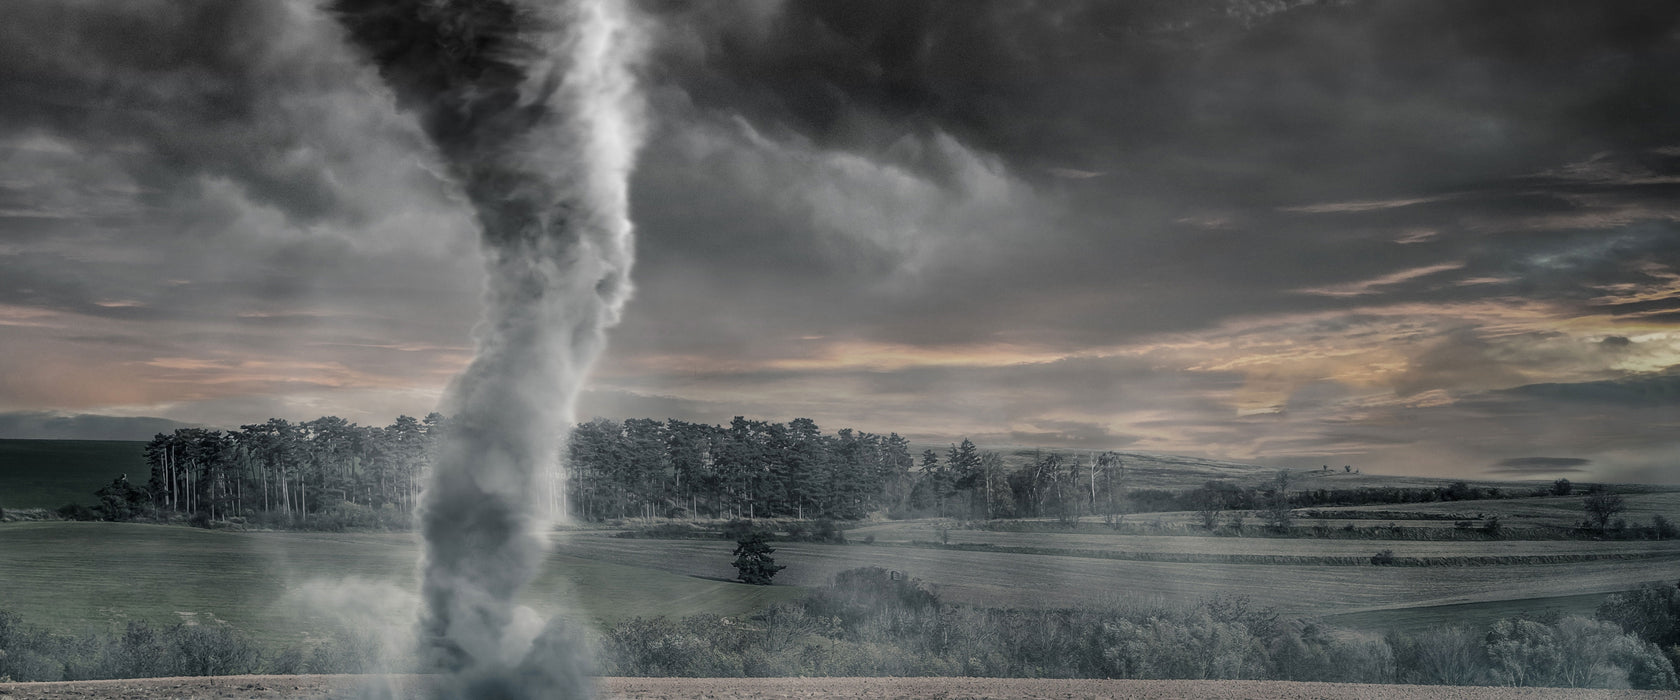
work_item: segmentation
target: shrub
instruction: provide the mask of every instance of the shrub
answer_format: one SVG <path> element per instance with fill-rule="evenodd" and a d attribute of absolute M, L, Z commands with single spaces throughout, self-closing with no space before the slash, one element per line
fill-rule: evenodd
<path fill-rule="evenodd" d="M 1263 651 L 1252 634 L 1243 625 L 1213 621 L 1204 612 L 1183 621 L 1153 617 L 1143 620 L 1122 619 L 1103 626 L 1098 642 L 1103 658 L 1114 676 L 1135 678 L 1181 678 L 1232 679 L 1253 677 L 1264 668 Z"/>
<path fill-rule="evenodd" d="M 174 651 L 167 636 L 143 621 L 131 621 L 108 649 L 104 675 L 120 678 L 162 677 L 176 675 Z"/>
<path fill-rule="evenodd" d="M 1384 549 L 1373 555 L 1370 559 L 1371 565 L 1384 566 L 1389 566 L 1394 564 L 1396 559 L 1392 549 Z"/>
<path fill-rule="evenodd" d="M 1435 685 L 1470 685 L 1481 681 L 1487 667 L 1480 636 L 1469 629 L 1459 628 L 1429 629 L 1410 636 L 1390 634 L 1387 641 L 1394 654 L 1396 680 L 1403 683 Z"/>
<path fill-rule="evenodd" d="M 331 532 L 340 532 L 348 530 L 395 530 L 406 529 L 409 525 L 408 516 L 389 504 L 377 509 L 369 506 L 345 501 L 338 501 L 311 515 L 307 521 L 301 524 L 304 529 Z"/>
<path fill-rule="evenodd" d="M 257 647 L 241 634 L 224 625 L 182 625 L 171 628 L 171 635 L 179 672 L 185 675 L 207 676 L 248 674 L 257 671 L 260 656 Z"/>
<path fill-rule="evenodd" d="M 1655 514 L 1652 518 L 1652 522 L 1651 529 L 1657 539 L 1670 539 L 1680 536 L 1680 528 L 1667 518 L 1660 514 Z"/>
<path fill-rule="evenodd" d="M 638 618 L 618 623 L 604 630 L 602 642 L 605 671 L 613 675 L 634 676 L 731 677 L 743 675 L 740 661 L 729 659 L 728 654 L 736 645 L 720 642 L 719 638 L 731 635 L 727 619 L 710 616 L 695 616 L 678 623 L 662 618 Z"/>
<path fill-rule="evenodd" d="M 791 541 L 811 541 L 812 532 L 808 523 L 796 520 L 787 524 L 785 527 L 786 538 Z"/>
<path fill-rule="evenodd" d="M 816 521 L 812 537 L 814 541 L 840 544 L 844 544 L 846 540 L 844 532 L 834 520 L 828 519 L 822 519 Z"/>
<path fill-rule="evenodd" d="M 1629 685 L 1634 689 L 1651 690 L 1671 690 L 1680 689 L 1680 678 L 1677 678 L 1673 664 L 1656 645 L 1624 634 L 1610 646 L 1608 655 L 1611 662 L 1625 674 Z"/>
<path fill-rule="evenodd" d="M 680 523 L 661 523 L 639 530 L 629 530 L 618 533 L 619 537 L 659 539 L 690 539 L 700 537 L 711 537 L 709 533 L 695 527 Z"/>
<path fill-rule="evenodd" d="M 66 520 L 85 521 L 92 521 L 98 519 L 98 515 L 91 509 L 83 504 L 75 503 L 66 503 L 55 511 L 57 515 Z"/>
<path fill-rule="evenodd" d="M 774 533 L 759 527 L 749 520 L 741 519 L 735 519 L 724 524 L 721 529 L 721 537 L 725 539 L 734 540 L 738 542 L 756 536 L 767 539 Z"/>
<path fill-rule="evenodd" d="M 865 618 L 876 615 L 895 617 L 913 617 L 939 608 L 939 599 L 918 580 L 878 567 L 865 567 L 844 571 L 836 574 L 829 585 L 817 591 L 810 599 L 811 614 L 821 618 L 838 618 L 844 625 L 854 628 Z"/>
<path fill-rule="evenodd" d="M 264 673 L 279 675 L 289 675 L 304 673 L 304 663 L 302 650 L 293 645 L 267 661 L 264 666 Z"/>
<path fill-rule="evenodd" d="M 1595 615 L 1597 619 L 1615 623 L 1625 632 L 1664 647 L 1680 644 L 1680 585 L 1648 583 L 1633 591 L 1611 595 L 1597 608 Z"/>
<path fill-rule="evenodd" d="M 125 474 L 114 480 L 94 493 L 100 500 L 95 509 L 101 519 L 111 521 L 126 521 L 145 515 L 149 509 L 150 495 L 144 490 L 136 487 L 129 483 Z"/>
<path fill-rule="evenodd" d="M 1497 622 L 1487 634 L 1484 648 L 1490 662 L 1493 680 L 1502 685 L 1523 686 L 1549 685 L 1556 671 L 1563 661 L 1563 654 L 1550 628 L 1536 621 L 1525 619 L 1505 619 Z"/>

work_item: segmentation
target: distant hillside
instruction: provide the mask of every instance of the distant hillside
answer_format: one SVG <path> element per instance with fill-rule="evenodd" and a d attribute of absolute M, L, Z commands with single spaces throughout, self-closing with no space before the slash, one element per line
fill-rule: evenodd
<path fill-rule="evenodd" d="M 1230 480 L 1244 484 L 1255 484 L 1273 479 L 1280 469 L 1276 467 L 1198 457 L 1125 451 L 1116 451 L 1125 467 L 1126 488 L 1182 489 L 1198 487 L 1210 480 Z M 1329 465 L 1332 469 L 1289 469 L 1291 489 L 1345 489 L 1369 487 L 1439 487 L 1461 479 L 1386 474 L 1346 472 L 1340 463 Z M 1065 458 L 1077 457 L 1088 465 L 1102 450 L 1036 448 L 1013 445 L 981 445 L 980 450 L 998 453 L 1011 470 L 1030 463 L 1042 455 L 1057 451 Z M 1479 487 L 1535 486 L 1549 481 L 1471 478 L 1462 480 Z M 943 456 L 949 445 L 917 444 L 911 446 L 918 456 L 923 449 L 933 449 Z"/>
<path fill-rule="evenodd" d="M 1270 478 L 1278 469 L 1256 465 L 1194 457 L 1118 451 L 1124 470 L 1125 485 L 1129 488 L 1192 488 L 1210 480 L 1232 479 L 1247 482 Z M 1011 469 L 1030 463 L 1040 455 L 1054 451 L 1016 447 L 984 448 L 998 452 Z M 1067 457 L 1077 456 L 1088 465 L 1099 452 L 1060 450 Z"/>
<path fill-rule="evenodd" d="M 157 433 L 168 433 L 180 428 L 195 427 L 190 424 L 163 418 L 114 416 L 91 414 L 65 414 L 53 412 L 0 412 L 0 438 L 39 440 L 149 440 Z"/>
<path fill-rule="evenodd" d="M 151 476 L 143 454 L 144 443 L 137 441 L 0 439 L 0 508 L 55 508 L 71 502 L 89 504 L 96 502 L 93 492 L 125 472 L 131 481 L 144 484 Z"/>

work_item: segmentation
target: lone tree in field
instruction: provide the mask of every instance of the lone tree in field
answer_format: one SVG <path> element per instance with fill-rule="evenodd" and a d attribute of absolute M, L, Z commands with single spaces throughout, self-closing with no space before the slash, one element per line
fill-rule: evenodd
<path fill-rule="evenodd" d="M 763 533 L 755 532 L 737 541 L 734 565 L 738 572 L 737 579 L 745 583 L 759 585 L 769 585 L 773 576 L 785 566 L 775 564 L 771 554 L 775 551 L 766 541 Z"/>
<path fill-rule="evenodd" d="M 1220 515 L 1226 505 L 1224 495 L 1215 489 L 1205 488 L 1196 492 L 1193 497 L 1196 508 L 1196 514 L 1205 529 L 1209 531 L 1215 530 L 1218 526 Z"/>
<path fill-rule="evenodd" d="M 1589 523 L 1596 526 L 1599 530 L 1603 531 L 1607 529 L 1611 519 L 1616 515 L 1627 510 L 1621 495 L 1612 493 L 1600 485 L 1595 485 L 1587 494 L 1584 500 L 1584 507 Z"/>

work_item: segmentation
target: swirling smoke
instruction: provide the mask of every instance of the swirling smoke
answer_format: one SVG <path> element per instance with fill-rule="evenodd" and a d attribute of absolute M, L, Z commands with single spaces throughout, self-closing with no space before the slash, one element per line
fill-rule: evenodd
<path fill-rule="evenodd" d="M 539 570 L 557 497 L 554 485 L 563 428 L 572 424 L 574 396 L 629 294 L 633 231 L 628 216 L 627 181 L 640 140 L 638 95 L 632 69 L 643 42 L 627 6 L 612 0 L 336 0 L 329 5 L 353 43 L 371 59 L 401 107 L 413 112 L 473 207 L 481 227 L 488 268 L 487 309 L 473 363 L 453 384 L 447 402 L 454 424 L 426 488 L 421 518 L 424 547 L 420 630 L 423 660 L 446 675 L 442 696 L 470 698 L 545 698 L 586 695 L 589 689 L 576 654 L 565 653 L 566 636 L 552 626 L 546 630 L 514 598 Z"/>

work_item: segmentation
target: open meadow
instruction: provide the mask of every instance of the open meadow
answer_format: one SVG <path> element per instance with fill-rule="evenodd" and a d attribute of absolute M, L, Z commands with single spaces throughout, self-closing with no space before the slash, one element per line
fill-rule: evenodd
<path fill-rule="evenodd" d="M 819 585 L 841 570 L 876 565 L 923 579 L 946 601 L 993 607 L 1075 607 L 1192 602 L 1219 595 L 1242 595 L 1289 616 L 1313 618 L 1354 613 L 1388 613 L 1359 619 L 1385 622 L 1434 606 L 1476 604 L 1510 612 L 1510 600 L 1531 600 L 1537 610 L 1550 598 L 1607 594 L 1674 577 L 1680 569 L 1680 550 L 1673 549 L 1649 558 L 1572 563 L 1394 567 L 1363 565 L 1241 564 L 1114 560 L 1076 556 L 883 545 L 777 543 L 776 561 L 789 566 L 776 581 L 799 585 Z M 729 542 L 626 540 L 591 533 L 566 537 L 557 544 L 558 551 L 586 559 L 610 558 L 621 563 L 666 571 L 720 577 L 730 576 Z M 1240 540 L 1266 547 L 1291 547 L 1308 554 L 1322 541 L 1302 539 Z M 1373 542 L 1404 556 L 1414 544 L 1420 556 L 1443 543 Z M 1226 538 L 1183 538 L 1183 547 L 1225 546 Z M 1460 609 L 1463 624 L 1472 624 L 1475 610 Z M 995 533 L 969 533 L 978 538 Z"/>
<path fill-rule="evenodd" d="M 1285 616 L 1370 632 L 1484 625 L 1514 615 L 1591 614 L 1607 596 L 1650 582 L 1672 582 L 1680 571 L 1680 539 L 1586 539 L 1574 530 L 1583 513 L 1578 495 L 1301 508 L 1288 537 L 1266 532 L 1250 511 L 1248 527 L 1208 532 L 1195 512 L 1131 513 L 1113 522 L 1092 514 L 1066 522 L 1040 518 L 981 523 L 944 519 L 876 520 L 848 525 L 846 543 L 774 542 L 776 563 L 786 566 L 770 587 L 736 583 L 731 540 L 621 537 L 662 521 L 632 521 L 559 530 L 542 574 L 522 599 L 537 611 L 605 625 L 638 617 L 745 616 L 803 596 L 850 568 L 879 567 L 920 579 L 945 602 L 995 608 L 1131 609 L 1190 604 L 1220 596 L 1242 596 Z M 411 620 L 418 548 L 413 533 L 202 529 L 167 524 L 46 521 L 0 523 L 0 607 L 36 625 L 64 632 L 115 631 L 127 622 L 228 624 L 269 648 L 306 647 L 347 623 Z M 93 500 L 92 492 L 125 470 L 133 482 L 147 478 L 138 443 L 78 443 L 70 441 L 0 441 L 0 507 L 42 508 Z M 1211 479 L 1262 486 L 1278 472 L 1250 465 L 1127 453 L 1127 481 L 1143 489 L 1195 489 Z M 1292 488 L 1442 488 L 1445 480 L 1330 472 L 1291 472 Z M 1680 516 L 1680 492 L 1634 486 L 1624 494 L 1628 520 Z M 1507 530 L 1501 536 L 1446 532 L 1459 538 L 1430 539 L 1418 533 L 1482 525 L 1495 516 Z M 1373 565 L 1373 554 L 1391 551 L 1396 565 Z M 1528 493 L 1537 485 L 1504 483 L 1510 493 Z M 1016 450 L 1010 458 L 1031 458 L 1031 451 Z"/>
<path fill-rule="evenodd" d="M 768 588 L 733 582 L 732 541 L 625 539 L 597 529 L 558 532 L 543 575 L 524 597 L 533 608 L 607 622 L 639 616 L 740 615 L 798 596 L 847 569 L 876 565 L 922 579 L 947 602 L 994 607 L 1094 607 L 1189 603 L 1219 595 L 1242 595 L 1291 617 L 1320 618 L 1341 626 L 1370 629 L 1413 628 L 1422 620 L 1470 625 L 1524 612 L 1590 612 L 1606 594 L 1673 578 L 1680 569 L 1680 548 L 1670 542 L 1408 542 L 1330 541 L 1295 538 L 1176 537 L 950 531 L 952 544 L 1033 545 L 1039 553 L 946 547 L 926 543 L 932 522 L 870 525 L 853 531 L 850 545 L 776 542 L 776 562 L 788 566 Z M 332 631 L 334 609 L 318 602 L 334 590 L 397 591 L 381 597 L 389 606 L 414 588 L 416 547 L 410 534 L 210 531 L 184 527 L 121 523 L 38 522 L 0 524 L 0 601 L 27 620 L 61 630 L 110 629 L 127 621 L 223 621 L 266 643 L 293 643 Z M 1469 552 L 1500 553 L 1485 564 L 1387 567 L 1353 561 L 1336 564 L 1149 561 L 1148 554 L 1260 554 L 1278 556 L 1280 562 L 1339 556 L 1357 560 L 1379 547 L 1395 549 L 1397 556 L 1449 560 Z M 1597 554 L 1603 559 L 1548 563 L 1535 558 L 1568 554 Z M 1139 554 L 1142 558 L 1103 558 L 1089 553 Z M 866 533 L 877 535 L 874 545 L 860 543 Z"/>
<path fill-rule="evenodd" d="M 331 603 L 336 593 L 371 598 L 405 620 L 412 616 L 401 608 L 402 598 L 416 589 L 417 545 L 408 533 L 233 532 L 160 525 L 55 521 L 0 524 L 0 608 L 20 614 L 25 621 L 65 632 L 115 629 L 132 619 L 161 624 L 223 621 L 266 644 L 282 646 L 332 632 L 344 605 Z M 544 613 L 578 616 L 598 623 L 636 616 L 739 615 L 805 593 L 794 586 L 758 587 L 617 562 L 612 556 L 584 557 L 560 551 L 549 557 L 543 574 L 527 592 L 523 602 Z"/>

